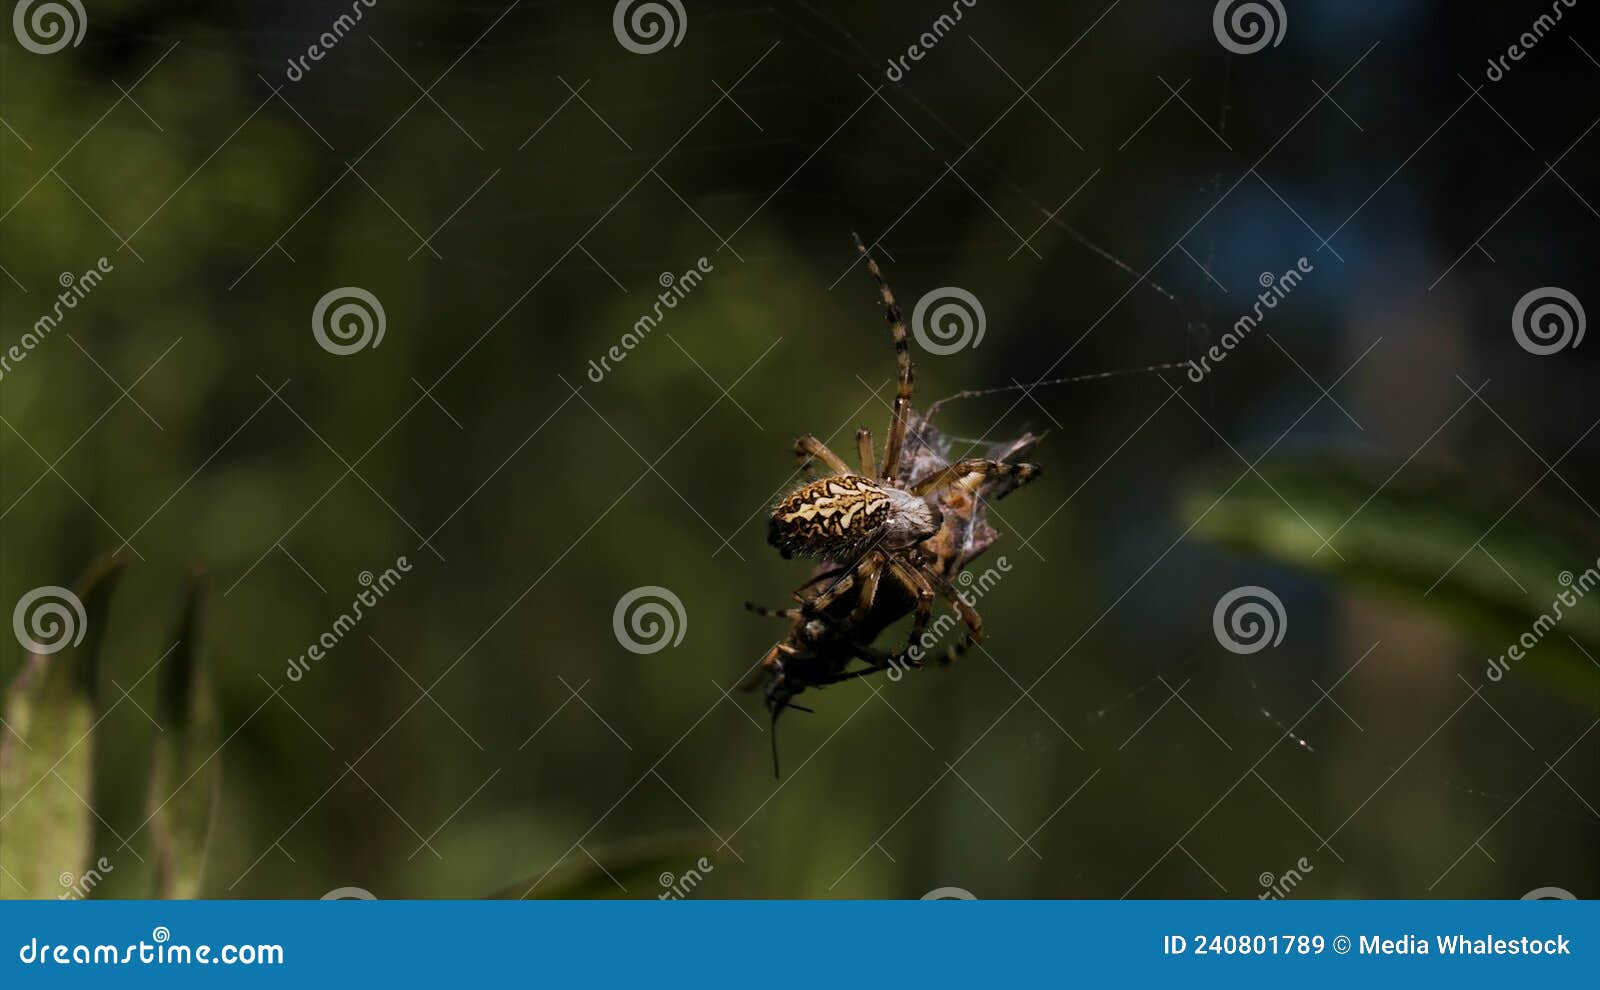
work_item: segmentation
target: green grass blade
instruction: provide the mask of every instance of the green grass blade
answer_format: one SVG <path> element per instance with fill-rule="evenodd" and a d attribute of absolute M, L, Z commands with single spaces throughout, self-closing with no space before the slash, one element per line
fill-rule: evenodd
<path fill-rule="evenodd" d="M 155 858 L 157 896 L 190 899 L 199 896 L 220 785 L 220 762 L 212 758 L 219 744 L 221 733 L 215 697 L 204 663 L 203 644 L 204 589 L 202 575 L 196 571 L 191 580 L 174 637 L 176 643 L 162 674 L 158 711 L 163 731 L 156 741 L 150 787 L 150 835 Z"/>
<path fill-rule="evenodd" d="M 1514 645 L 1536 642 L 1505 676 L 1516 676 L 1524 667 L 1548 679 L 1559 692 L 1580 704 L 1600 709 L 1600 608 L 1600 539 L 1585 518 L 1538 510 L 1531 499 L 1518 503 L 1518 492 L 1497 491 L 1480 480 L 1430 473 L 1414 466 L 1385 484 L 1391 470 L 1353 459 L 1327 456 L 1281 462 L 1262 470 L 1265 482 L 1249 477 L 1229 489 L 1215 478 L 1192 485 L 1182 501 L 1184 519 L 1199 519 L 1195 534 L 1226 546 L 1264 556 L 1441 619 L 1483 654 L 1479 674 Z M 1593 597 L 1572 607 L 1563 604 L 1557 621 L 1554 607 L 1563 592 L 1570 598 Z M 1320 535 L 1329 539 L 1332 549 L 1323 548 Z"/>
<path fill-rule="evenodd" d="M 31 653 L 8 690 L 4 715 L 8 728 L 0 728 L 0 852 L 6 872 L 0 874 L 0 888 L 5 897 L 58 898 L 77 883 L 86 873 L 93 846 L 95 822 L 93 783 L 99 652 L 106 628 L 110 599 L 122 566 L 119 560 L 106 556 L 90 567 L 74 588 L 85 618 L 82 641 L 52 653 Z"/>

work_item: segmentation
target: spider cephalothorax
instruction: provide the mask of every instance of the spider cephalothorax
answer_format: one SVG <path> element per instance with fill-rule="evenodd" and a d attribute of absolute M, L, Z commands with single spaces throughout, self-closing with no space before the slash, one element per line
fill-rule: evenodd
<path fill-rule="evenodd" d="M 985 498 L 1000 498 L 1038 475 L 1038 466 L 1010 461 L 1037 441 L 1030 436 L 989 449 L 990 456 L 949 460 L 944 438 L 911 408 L 914 374 L 905 322 L 880 269 L 858 240 L 856 246 L 878 286 L 897 357 L 897 388 L 882 463 L 876 461 L 871 431 L 857 431 L 858 468 L 853 468 L 813 435 L 801 435 L 795 446 L 803 471 L 814 474 L 818 463 L 830 473 L 799 486 L 774 507 L 769 526 L 769 542 L 787 558 L 796 554 L 823 558 L 815 575 L 794 593 L 799 609 L 751 609 L 791 621 L 790 633 L 762 658 L 767 704 L 774 722 L 803 690 L 898 666 L 922 666 L 922 653 L 914 648 L 929 625 L 934 601 L 941 597 L 966 626 L 967 636 L 960 649 L 950 648 L 950 659 L 983 637 L 982 621 L 975 609 L 955 591 L 948 580 L 994 540 L 981 511 Z M 876 637 L 910 611 L 914 617 L 906 646 L 894 654 L 874 648 Z M 857 659 L 869 666 L 852 671 L 846 669 Z"/>

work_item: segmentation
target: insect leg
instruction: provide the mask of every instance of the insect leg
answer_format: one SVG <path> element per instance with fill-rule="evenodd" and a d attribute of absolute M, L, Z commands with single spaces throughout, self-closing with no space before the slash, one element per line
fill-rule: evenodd
<path fill-rule="evenodd" d="M 764 668 L 781 668 L 784 660 L 798 655 L 799 651 L 794 647 L 784 642 L 779 642 L 769 649 L 760 662 L 760 666 Z"/>
<path fill-rule="evenodd" d="M 895 658 L 890 654 L 881 654 L 888 659 L 881 663 L 876 663 L 872 666 L 844 673 L 827 682 L 828 685 L 836 684 L 877 673 L 889 669 L 891 665 L 889 661 Z"/>

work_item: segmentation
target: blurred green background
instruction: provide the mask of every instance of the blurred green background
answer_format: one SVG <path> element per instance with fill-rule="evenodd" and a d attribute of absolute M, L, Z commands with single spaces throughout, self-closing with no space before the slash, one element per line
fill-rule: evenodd
<path fill-rule="evenodd" d="M 884 73 L 951 6 L 937 3 L 685 3 L 680 43 L 644 56 L 618 43 L 610 3 L 378 3 L 295 82 L 287 71 L 350 5 L 93 2 L 81 44 L 46 56 L 0 42 L 0 343 L 10 347 L 51 307 L 59 276 L 107 260 L 112 272 L 0 381 L 0 602 L 73 579 L 99 554 L 120 549 L 128 567 L 106 621 L 92 793 L 95 853 L 115 865 L 95 896 L 144 896 L 152 873 L 148 788 L 160 668 L 194 564 L 208 573 L 205 649 L 220 712 L 220 793 L 202 893 L 222 897 L 315 897 L 351 885 L 384 897 L 475 897 L 614 864 L 586 893 L 654 897 L 705 854 L 714 865 L 691 897 L 912 897 L 949 885 L 986 897 L 1254 897 L 1295 867 L 1298 897 L 1514 897 L 1547 884 L 1594 897 L 1600 853 L 1594 601 L 1538 647 L 1551 659 L 1487 682 L 1485 669 L 1598 554 L 1592 345 L 1539 358 L 1516 345 L 1510 314 L 1530 289 L 1561 285 L 1592 306 L 1600 189 L 1592 118 L 1600 34 L 1574 13 L 1499 83 L 1483 67 L 1527 29 L 1538 4 L 1295 3 L 1281 45 L 1238 56 L 1218 44 L 1209 3 L 978 3 L 895 82 Z M 733 689 L 782 628 L 742 611 L 745 598 L 780 606 L 807 571 L 766 548 L 764 511 L 793 479 L 792 437 L 811 430 L 847 450 L 855 426 L 885 427 L 893 359 L 870 280 L 852 265 L 851 231 L 872 242 L 907 307 L 934 288 L 959 285 L 981 300 L 988 326 L 980 347 L 917 357 L 921 403 L 954 390 L 1196 358 L 1250 308 L 1261 276 L 1307 260 L 1314 270 L 1202 384 L 1140 374 L 955 404 L 944 427 L 975 439 L 1043 432 L 1044 479 L 997 507 L 1008 576 L 980 602 L 991 639 L 954 668 L 808 693 L 818 712 L 783 720 L 784 779 L 773 781 L 760 697 Z M 1286 609 L 1282 643 L 1249 656 L 1223 649 L 1210 623 L 1218 599 L 1244 584 L 1270 587 Z M 319 347 L 310 323 L 319 298 L 347 285 L 373 293 L 386 315 L 382 343 L 342 357 Z M 612 609 L 638 586 L 667 587 L 683 605 L 682 643 L 642 656 L 618 643 Z M 704 259 L 713 271 L 601 382 L 586 373 L 652 307 L 661 277 Z M 405 555 L 412 571 L 298 682 L 285 673 L 377 573 Z M 25 652 L 6 638 L 0 676 L 9 682 Z M 667 842 L 659 869 L 623 872 Z M 1320 542 L 1382 488 L 1327 551 Z"/>

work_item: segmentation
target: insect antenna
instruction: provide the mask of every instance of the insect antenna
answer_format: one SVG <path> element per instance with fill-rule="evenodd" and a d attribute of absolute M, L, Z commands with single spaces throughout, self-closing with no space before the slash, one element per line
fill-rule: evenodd
<path fill-rule="evenodd" d="M 1029 390 L 1043 386 L 1093 381 L 1138 374 L 1144 374 L 1186 367 L 1189 362 L 1171 362 L 1130 369 L 1125 369 L 1042 380 L 1029 383 L 1017 383 L 980 389 L 968 389 L 943 397 L 930 404 L 923 416 L 924 421 L 930 421 L 943 404 L 956 400 L 980 397 L 1010 391 Z"/>
<path fill-rule="evenodd" d="M 778 719 L 783 710 L 783 706 L 776 706 L 772 711 L 769 731 L 775 779 L 781 779 L 781 775 L 776 730 Z"/>
<path fill-rule="evenodd" d="M 785 709 L 791 708 L 814 715 L 814 709 L 785 700 L 780 704 L 773 705 L 770 725 L 771 747 L 775 779 L 781 779 L 776 730 L 778 718 Z"/>

